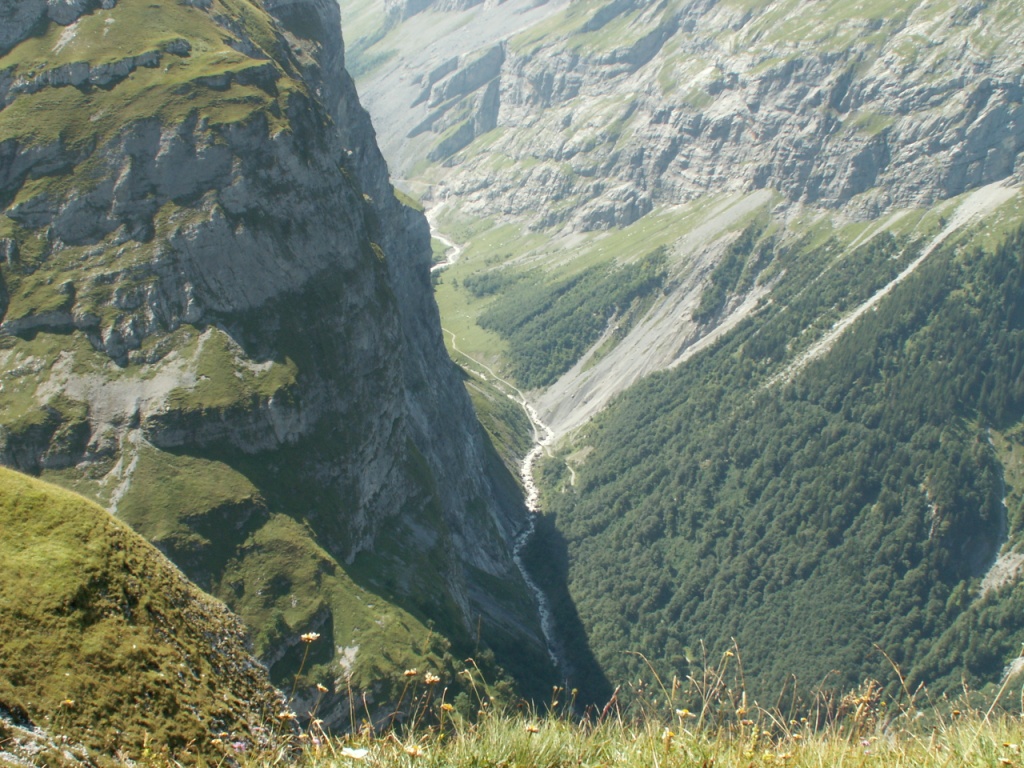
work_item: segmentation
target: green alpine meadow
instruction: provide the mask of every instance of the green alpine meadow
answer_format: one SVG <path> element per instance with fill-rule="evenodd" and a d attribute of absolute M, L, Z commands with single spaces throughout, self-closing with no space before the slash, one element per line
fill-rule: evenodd
<path fill-rule="evenodd" d="M 861 2 L 762 0 L 0 0 L 0 766 L 146 766 L 967 766 L 1020 765 L 1024 653 L 1024 23 L 1014 0 Z"/>

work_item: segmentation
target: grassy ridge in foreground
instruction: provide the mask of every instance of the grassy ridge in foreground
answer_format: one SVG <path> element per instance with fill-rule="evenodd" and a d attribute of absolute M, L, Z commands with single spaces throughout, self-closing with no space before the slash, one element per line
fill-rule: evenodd
<path fill-rule="evenodd" d="M 0 714 L 10 714 L 100 753 L 138 755 L 150 746 L 187 761 L 186 753 L 213 752 L 212 739 L 221 732 L 242 743 L 269 743 L 267 727 L 282 706 L 262 667 L 248 654 L 242 625 L 224 606 L 198 591 L 160 553 L 107 512 L 79 495 L 0 467 L 0 564 Z M 0 718 L 0 751 L 5 750 L 11 737 Z"/>
<path fill-rule="evenodd" d="M 336 748 L 337 755 L 368 752 L 358 763 L 350 759 L 337 764 L 331 749 L 308 760 L 307 765 L 360 764 L 370 766 L 448 766 L 452 768 L 499 765 L 557 768 L 583 766 L 709 766 L 713 765 L 776 766 L 869 766 L 939 768 L 951 765 L 963 766 L 1020 765 L 1020 722 L 1007 718 L 993 722 L 973 721 L 953 725 L 936 739 L 927 732 L 852 738 L 839 731 L 803 738 L 777 739 L 763 737 L 753 731 L 677 733 L 668 728 L 622 726 L 615 724 L 591 730 L 563 722 L 537 724 L 518 720 L 498 721 L 435 746 L 434 742 L 377 740 L 368 747 Z"/>

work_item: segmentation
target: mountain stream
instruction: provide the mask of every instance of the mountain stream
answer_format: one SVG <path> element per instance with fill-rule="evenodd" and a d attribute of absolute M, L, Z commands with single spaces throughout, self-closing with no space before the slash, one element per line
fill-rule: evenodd
<path fill-rule="evenodd" d="M 492 368 L 458 348 L 455 334 L 447 329 L 442 329 L 451 336 L 452 350 L 485 371 L 506 395 L 523 409 L 530 421 L 533 431 L 534 445 L 521 462 L 519 469 L 528 513 L 526 526 L 514 537 L 512 558 L 528 588 L 536 601 L 548 656 L 558 671 L 564 674 L 568 668 L 564 652 L 558 639 L 555 620 L 548 597 L 529 571 L 523 559 L 523 552 L 536 531 L 536 519 L 540 513 L 538 488 L 533 473 L 536 462 L 549 448 L 554 436 L 553 431 L 541 421 L 537 412 L 517 387 L 497 374 Z"/>
<path fill-rule="evenodd" d="M 504 394 L 523 408 L 532 426 L 534 445 L 521 462 L 519 472 L 528 511 L 526 526 L 514 536 L 512 558 L 525 583 L 535 599 L 548 656 L 559 673 L 565 674 L 568 669 L 565 654 L 558 639 L 555 620 L 548 597 L 529 571 L 523 559 L 523 553 L 536 531 L 537 516 L 540 512 L 539 503 L 539 492 L 533 473 L 536 462 L 548 448 L 555 434 L 540 418 L 536 410 L 515 385 L 500 376 L 489 366 L 458 349 L 455 333 L 447 329 L 442 329 L 451 336 L 452 349 L 486 373 Z M 428 213 L 426 217 L 429 224 L 432 237 L 440 241 L 451 251 L 444 260 L 431 268 L 431 272 L 443 270 L 457 261 L 463 249 L 436 229 L 436 210 Z"/>

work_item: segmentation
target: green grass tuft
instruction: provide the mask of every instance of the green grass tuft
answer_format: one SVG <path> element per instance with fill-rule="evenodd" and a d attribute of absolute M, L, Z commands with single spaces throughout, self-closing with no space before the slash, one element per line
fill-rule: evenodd
<path fill-rule="evenodd" d="M 521 768 L 648 768 L 652 766 L 748 766 L 756 768 L 847 766 L 858 768 L 1021 766 L 1021 718 L 1000 708 L 1001 703 L 1017 699 L 1018 680 L 1005 686 L 994 699 L 965 696 L 960 700 L 924 701 L 926 694 L 903 691 L 898 698 L 885 698 L 878 683 L 870 681 L 835 699 L 820 699 L 806 712 L 787 711 L 781 704 L 765 707 L 749 700 L 742 686 L 743 671 L 738 654 L 731 651 L 708 665 L 700 676 L 663 682 L 658 676 L 620 687 L 604 707 L 591 708 L 581 717 L 575 706 L 575 692 L 555 687 L 548 702 L 540 707 L 501 707 L 478 682 L 481 673 L 471 663 L 462 673 L 472 684 L 468 692 L 452 698 L 445 689 L 429 690 L 417 676 L 401 692 L 400 708 L 408 717 L 379 729 L 368 723 L 361 732 L 332 740 L 315 727 L 307 734 L 305 750 L 293 763 L 303 768 L 342 765 L 472 768 L 510 766 Z M 270 765 L 269 761 L 256 758 L 249 765 Z"/>

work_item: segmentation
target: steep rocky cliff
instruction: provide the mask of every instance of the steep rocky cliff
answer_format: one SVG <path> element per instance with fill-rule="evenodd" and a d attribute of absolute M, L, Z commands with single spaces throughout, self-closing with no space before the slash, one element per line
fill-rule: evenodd
<path fill-rule="evenodd" d="M 5 463 L 73 487 L 103 503 L 157 544 L 200 585 L 225 599 L 254 628 L 258 650 L 279 682 L 295 672 L 301 652 L 297 635 L 313 629 L 327 635 L 314 677 L 343 692 L 347 680 L 368 687 L 420 658 L 441 666 L 443 651 L 427 622 L 457 643 L 483 638 L 511 668 L 544 658 L 536 610 L 511 558 L 509 543 L 525 522 L 514 482 L 492 457 L 455 369 L 446 357 L 429 284 L 429 237 L 424 217 L 395 198 L 367 116 L 345 71 L 337 5 L 329 0 L 193 0 L 156 5 L 137 0 L 5 2 L 0 4 L 0 254 L 0 376 L 0 456 Z"/>
<path fill-rule="evenodd" d="M 833 2 L 807 4 L 786 0 L 758 3 L 706 0 L 648 3 L 616 0 L 600 4 L 576 2 L 526 31 L 499 40 L 500 58 L 475 42 L 478 34 L 450 35 L 447 49 L 424 62 L 422 52 L 405 50 L 402 33 L 393 32 L 377 45 L 394 54 L 365 79 L 365 96 L 381 119 L 383 149 L 402 174 L 426 153 L 452 167 L 435 175 L 437 201 L 453 198 L 477 214 L 522 217 L 533 226 L 587 230 L 626 225 L 659 206 L 687 201 L 708 193 L 775 189 L 789 201 L 842 209 L 864 219 L 897 207 L 928 204 L 1015 174 L 1024 144 L 1024 93 L 1018 52 L 1023 41 L 1013 2 L 933 3 L 911 1 L 859 7 Z M 465 16 L 466 29 L 488 26 L 482 15 Z M 481 78 L 481 60 L 501 62 Z M 420 27 L 439 22 L 417 17 Z M 395 106 L 406 107 L 404 121 Z"/>

